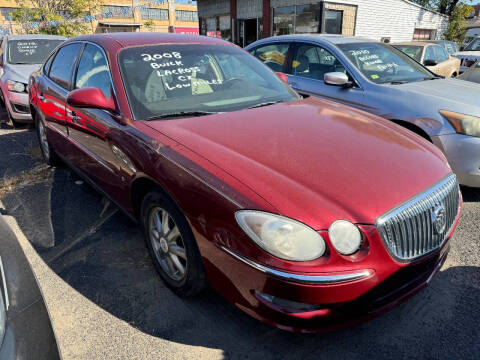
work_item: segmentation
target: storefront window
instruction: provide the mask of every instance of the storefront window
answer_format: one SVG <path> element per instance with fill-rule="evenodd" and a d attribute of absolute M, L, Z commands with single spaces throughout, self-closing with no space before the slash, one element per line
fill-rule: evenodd
<path fill-rule="evenodd" d="M 311 4 L 307 5 L 302 5 L 296 6 L 295 29 L 295 33 L 318 33 L 319 31 L 320 4 Z"/>
<path fill-rule="evenodd" d="M 334 10 L 326 9 L 325 12 L 325 33 L 332 34 L 342 34 L 343 16 L 343 11 L 341 10 Z"/>
<path fill-rule="evenodd" d="M 222 16 L 219 16 L 219 25 L 221 34 L 221 38 L 228 41 L 232 41 L 231 23 L 230 19 L 230 15 L 226 15 Z"/>
<path fill-rule="evenodd" d="M 273 28 L 274 35 L 286 35 L 294 33 L 295 15 L 295 6 L 289 6 L 285 7 L 274 8 L 274 30 Z"/>

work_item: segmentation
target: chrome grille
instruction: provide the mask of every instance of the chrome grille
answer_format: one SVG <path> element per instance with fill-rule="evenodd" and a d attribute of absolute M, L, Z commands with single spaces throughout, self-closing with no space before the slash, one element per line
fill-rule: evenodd
<path fill-rule="evenodd" d="M 429 253 L 440 247 L 446 239 L 456 220 L 459 211 L 460 193 L 456 177 L 453 173 L 429 189 L 384 214 L 377 219 L 376 224 L 386 248 L 393 257 L 400 261 L 410 261 Z"/>

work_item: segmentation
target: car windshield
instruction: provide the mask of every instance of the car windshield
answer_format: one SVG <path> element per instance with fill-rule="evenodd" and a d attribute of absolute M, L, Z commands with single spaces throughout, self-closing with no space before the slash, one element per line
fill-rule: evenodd
<path fill-rule="evenodd" d="M 480 38 L 477 38 L 472 41 L 465 47 L 465 51 L 480 51 Z"/>
<path fill-rule="evenodd" d="M 193 44 L 183 45 L 157 45 L 126 48 L 119 53 L 119 64 L 131 108 L 135 119 L 140 120 L 206 115 L 213 113 L 228 112 L 252 107 L 265 106 L 279 102 L 289 102 L 300 97 L 282 81 L 265 65 L 245 51 L 233 46 Z"/>
<path fill-rule="evenodd" d="M 42 64 L 48 56 L 57 46 L 63 42 L 63 40 L 37 39 L 26 39 L 24 40 L 12 40 L 8 41 L 8 63 L 15 64 Z"/>
<path fill-rule="evenodd" d="M 393 46 L 409 56 L 414 59 L 418 62 L 421 62 L 422 52 L 423 52 L 423 48 L 422 46 L 404 45 L 395 45 Z"/>
<path fill-rule="evenodd" d="M 389 45 L 381 43 L 352 43 L 337 45 L 363 75 L 373 82 L 378 84 L 395 83 L 404 83 L 436 78 L 434 74 L 410 58 L 409 56 Z"/>

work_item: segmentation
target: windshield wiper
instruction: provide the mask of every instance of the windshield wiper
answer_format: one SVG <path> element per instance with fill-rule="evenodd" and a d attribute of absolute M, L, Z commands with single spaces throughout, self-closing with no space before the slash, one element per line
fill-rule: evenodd
<path fill-rule="evenodd" d="M 210 115 L 214 114 L 218 114 L 219 112 L 194 111 L 193 111 L 182 111 L 184 112 L 180 112 L 170 113 L 158 115 L 145 119 L 145 121 L 149 121 L 158 120 L 169 118 L 188 117 L 197 117 Z"/>
<path fill-rule="evenodd" d="M 249 107 L 249 109 L 257 108 L 261 107 L 268 106 L 283 102 L 284 101 L 278 100 L 277 101 L 273 101 L 261 103 L 253 106 Z"/>
<path fill-rule="evenodd" d="M 409 81 L 403 80 L 404 81 L 397 80 L 395 81 L 388 82 L 389 84 L 396 85 L 409 83 Z"/>
<path fill-rule="evenodd" d="M 426 77 L 421 80 L 423 81 L 432 80 L 441 79 L 444 77 L 436 76 L 432 76 L 434 77 Z"/>

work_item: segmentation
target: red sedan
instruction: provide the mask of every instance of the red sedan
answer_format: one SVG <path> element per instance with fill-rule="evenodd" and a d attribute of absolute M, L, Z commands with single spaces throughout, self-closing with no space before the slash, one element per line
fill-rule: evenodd
<path fill-rule="evenodd" d="M 442 265 L 449 249 L 449 240 L 460 216 L 461 197 L 456 179 L 439 150 L 416 135 L 382 119 L 342 105 L 314 98 L 302 99 L 264 65 L 238 47 L 221 40 L 196 36 L 129 33 L 81 36 L 65 42 L 29 80 L 31 112 L 36 120 L 41 149 L 46 161 L 53 165 L 61 159 L 140 223 L 155 265 L 164 282 L 179 295 L 192 296 L 209 285 L 248 314 L 281 328 L 296 331 L 330 330 L 348 325 L 386 310 L 423 288 Z"/>

